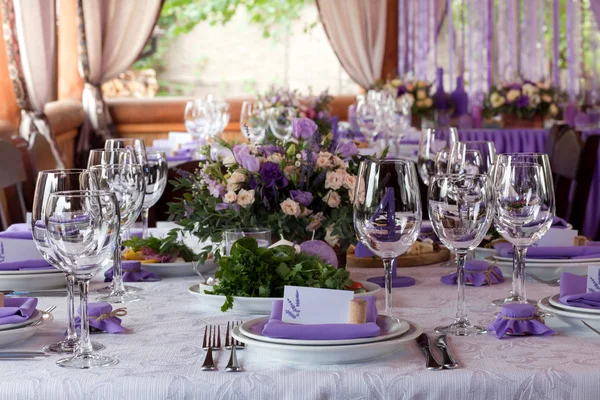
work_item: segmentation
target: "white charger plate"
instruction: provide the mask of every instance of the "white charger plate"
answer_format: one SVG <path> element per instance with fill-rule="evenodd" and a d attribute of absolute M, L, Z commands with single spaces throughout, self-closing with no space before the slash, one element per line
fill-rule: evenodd
<path fill-rule="evenodd" d="M 576 312 L 557 308 L 550 304 L 549 299 L 553 296 L 549 296 L 539 300 L 538 305 L 539 309 L 553 315 L 560 320 L 568 324 L 579 328 L 588 329 L 582 322 L 583 320 L 597 329 L 600 329 L 600 315 L 581 312 Z"/>
<path fill-rule="evenodd" d="M 588 265 L 578 263 L 574 264 L 567 262 L 570 260 L 563 260 L 563 264 L 537 263 L 532 264 L 528 263 L 526 265 L 526 273 L 530 273 L 543 280 L 559 279 L 563 271 L 578 275 L 587 275 Z M 512 260 L 508 261 L 496 261 L 494 257 L 489 257 L 485 260 L 491 264 L 496 263 L 502 272 L 505 278 L 512 278 L 512 267 L 513 265 Z"/>
<path fill-rule="evenodd" d="M 305 340 L 293 339 L 271 338 L 255 332 L 254 327 L 260 324 L 260 330 L 268 321 L 270 317 L 264 317 L 251 320 L 246 322 L 240 326 L 240 332 L 244 335 L 250 338 L 266 342 L 284 344 L 297 345 L 326 346 L 367 343 L 388 340 L 395 338 L 402 335 L 410 329 L 410 325 L 406 320 L 392 318 L 381 314 L 377 316 L 376 322 L 380 329 L 380 334 L 375 337 L 335 340 Z"/>
<path fill-rule="evenodd" d="M 38 269 L 18 270 L 4 271 L 0 271 L 0 277 L 6 275 L 33 275 L 37 274 L 58 273 L 64 273 L 63 271 L 55 268 L 53 269 Z"/>
<path fill-rule="evenodd" d="M 168 263 L 142 263 L 142 269 L 162 277 L 174 277 L 197 276 L 197 274 L 194 269 L 194 262 Z M 205 273 L 215 270 L 218 265 L 211 261 L 208 261 L 198 266 L 198 272 Z"/>
<path fill-rule="evenodd" d="M 49 273 L 8 275 L 0 275 L 0 290 L 7 291 L 9 290 L 14 291 L 30 291 L 62 288 L 66 286 L 66 282 L 65 275 L 52 272 L 47 272 Z"/>
<path fill-rule="evenodd" d="M 44 318 L 41 319 L 42 323 L 35 325 L 30 324 L 22 327 L 12 329 L 2 330 L 0 332 L 0 347 L 4 347 L 10 345 L 26 340 L 33 336 L 40 328 L 44 327 L 48 324 L 53 320 L 53 314 L 46 314 Z"/>
<path fill-rule="evenodd" d="M 42 318 L 43 314 L 38 310 L 36 309 L 30 318 L 24 321 L 16 323 L 0 325 L 0 331 L 18 328 L 29 325 L 38 320 Z"/>
<path fill-rule="evenodd" d="M 272 302 L 278 300 L 282 300 L 282 298 L 246 297 L 234 297 L 233 308 L 227 311 L 229 312 L 247 314 L 251 314 L 270 315 L 272 307 Z M 189 287 L 188 291 L 199 299 L 202 306 L 215 310 L 219 310 L 225 301 L 225 296 L 221 295 L 214 295 L 206 294 L 200 288 L 200 284 L 196 284 Z M 364 281 L 359 281 L 368 292 L 354 295 L 357 297 L 374 294 L 382 288 L 375 283 Z"/>
<path fill-rule="evenodd" d="M 241 333 L 239 327 L 235 327 L 232 332 L 234 338 L 246 344 L 247 356 L 255 355 L 257 360 L 267 357 L 284 363 L 315 364 L 339 364 L 356 363 L 383 357 L 405 349 L 404 344 L 410 343 L 424 331 L 419 325 L 410 322 L 410 328 L 404 335 L 390 340 L 358 344 L 325 346 L 280 344 L 267 342 L 251 338 Z"/>
<path fill-rule="evenodd" d="M 549 265 L 562 264 L 560 265 L 569 264 L 589 264 L 599 262 L 600 258 L 596 257 L 597 258 L 587 258 L 565 259 L 544 259 L 526 258 L 526 265 L 530 265 L 537 264 Z M 509 257 L 502 257 L 495 255 L 491 256 L 497 261 L 502 262 L 509 262 L 512 264 L 513 259 Z"/>
<path fill-rule="evenodd" d="M 550 305 L 556 308 L 562 309 L 567 311 L 571 311 L 579 313 L 589 314 L 600 315 L 600 309 L 586 308 L 570 306 L 564 304 L 559 301 L 560 294 L 555 294 L 557 295 L 551 296 L 548 300 Z"/>

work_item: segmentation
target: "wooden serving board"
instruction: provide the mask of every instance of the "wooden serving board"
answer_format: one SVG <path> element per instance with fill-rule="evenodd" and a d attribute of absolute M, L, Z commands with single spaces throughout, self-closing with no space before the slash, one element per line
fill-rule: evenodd
<path fill-rule="evenodd" d="M 450 250 L 443 248 L 438 251 L 416 255 L 404 255 L 397 258 L 397 267 L 410 267 L 434 264 L 446 261 L 450 258 Z M 347 256 L 347 267 L 368 268 L 383 268 L 382 260 L 378 257 L 374 259 L 373 257 L 359 258 L 355 257 L 355 253 L 349 253 Z"/>

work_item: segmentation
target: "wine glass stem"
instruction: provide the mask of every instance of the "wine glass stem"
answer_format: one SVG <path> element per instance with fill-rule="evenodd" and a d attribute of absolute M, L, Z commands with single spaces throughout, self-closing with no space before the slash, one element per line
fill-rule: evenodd
<path fill-rule="evenodd" d="M 385 275 L 385 299 L 386 315 L 392 318 L 392 277 L 393 259 L 383 259 Z"/>
<path fill-rule="evenodd" d="M 148 226 L 149 212 L 149 208 L 147 207 L 143 207 L 141 211 L 142 220 L 143 226 L 142 238 L 147 240 L 148 236 Z"/>
<path fill-rule="evenodd" d="M 88 305 L 88 296 L 89 280 L 79 280 L 80 295 L 81 317 L 81 334 L 79 350 L 79 354 L 84 355 L 89 355 L 93 353 L 93 349 L 92 344 L 90 338 L 89 326 Z"/>
<path fill-rule="evenodd" d="M 116 245 L 115 251 L 113 271 L 113 278 L 112 285 L 113 289 L 112 291 L 116 293 L 124 293 L 125 291 L 123 280 L 122 262 L 121 255 L 122 244 L 123 240 L 121 235 L 119 235 Z M 123 234 L 123 231 L 120 233 Z"/>
<path fill-rule="evenodd" d="M 457 301 L 456 322 L 463 322 L 467 321 L 467 316 L 465 304 L 465 296 L 464 292 L 465 286 L 465 271 L 464 273 L 467 251 L 463 252 L 457 252 L 456 256 L 457 268 Z"/>
<path fill-rule="evenodd" d="M 516 286 L 513 282 L 513 287 L 517 286 L 516 287 L 518 291 L 517 295 L 521 303 L 526 303 L 527 299 L 525 285 L 525 268 L 527 247 L 522 246 L 516 247 L 515 245 L 514 250 L 516 269 L 515 267 L 516 273 L 514 274 L 513 281 L 516 277 Z"/>
<path fill-rule="evenodd" d="M 65 338 L 65 341 L 70 342 L 75 342 L 78 340 L 75 325 L 75 307 L 74 290 L 75 280 L 74 276 L 70 274 L 66 274 L 67 292 L 67 300 L 68 322 L 67 330 Z"/>

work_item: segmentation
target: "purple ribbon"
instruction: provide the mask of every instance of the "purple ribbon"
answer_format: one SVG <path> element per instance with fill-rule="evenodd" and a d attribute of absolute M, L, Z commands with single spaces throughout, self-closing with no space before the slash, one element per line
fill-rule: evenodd
<path fill-rule="evenodd" d="M 498 339 L 507 334 L 515 334 L 519 335 L 523 334 L 538 335 L 545 336 L 554 334 L 555 332 L 549 328 L 542 322 L 538 320 L 536 306 L 529 304 L 512 303 L 503 305 L 501 313 L 497 313 L 497 318 L 487 329 L 495 332 Z"/>
<path fill-rule="evenodd" d="M 487 261 L 479 260 L 470 260 L 465 265 L 465 282 L 473 284 L 475 286 L 480 286 L 496 284 L 504 282 L 504 278 L 500 269 L 494 265 L 488 265 Z M 440 278 L 440 282 L 448 285 L 457 285 L 458 272 L 455 272 L 448 275 L 443 276 Z"/>
<path fill-rule="evenodd" d="M 88 309 L 89 323 L 90 327 L 102 332 L 113 333 L 122 333 L 126 330 L 121 325 L 122 320 L 116 315 L 112 316 L 113 311 L 112 306 L 108 303 L 98 302 L 100 303 L 88 303 Z M 76 329 L 79 329 L 81 324 L 81 319 L 78 315 L 75 319 L 75 325 Z M 120 312 L 120 309 L 117 309 L 117 314 L 122 315 L 126 314 L 126 311 Z"/>

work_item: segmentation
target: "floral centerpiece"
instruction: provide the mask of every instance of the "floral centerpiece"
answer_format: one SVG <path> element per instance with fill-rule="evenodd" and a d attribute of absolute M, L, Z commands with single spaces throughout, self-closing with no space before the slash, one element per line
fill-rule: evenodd
<path fill-rule="evenodd" d="M 385 90 L 393 94 L 397 98 L 397 102 L 405 102 L 410 106 L 412 115 L 426 119 L 430 119 L 434 117 L 435 106 L 432 94 L 432 84 L 428 82 L 419 80 L 415 81 L 411 80 L 404 81 L 398 77 L 384 82 L 379 80 L 372 88 L 379 90 Z"/>
<path fill-rule="evenodd" d="M 350 244 L 357 243 L 353 226 L 353 209 L 352 205 L 359 161 L 356 146 L 352 143 L 337 144 L 330 134 L 322 137 L 315 122 L 307 118 L 295 118 L 293 122 L 293 143 L 272 142 L 264 145 L 230 144 L 219 141 L 229 154 L 212 156 L 210 144 L 202 149 L 204 160 L 200 161 L 196 173 L 178 179 L 176 187 L 188 191 L 179 202 L 170 204 L 170 213 L 174 219 L 180 221 L 181 229 L 195 235 L 200 241 L 218 244 L 222 239 L 222 232 L 227 229 L 250 227 L 268 227 L 275 236 L 275 240 L 281 238 L 298 243 L 312 239 L 324 240 L 340 254 L 345 254 Z M 215 258 L 220 258 L 219 247 L 208 245 L 200 255 L 203 260 L 213 251 Z"/>

